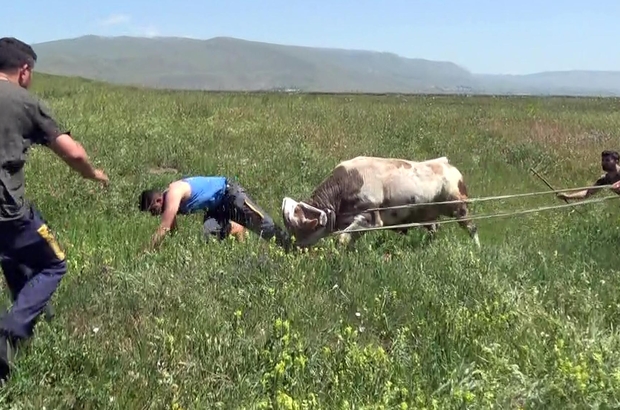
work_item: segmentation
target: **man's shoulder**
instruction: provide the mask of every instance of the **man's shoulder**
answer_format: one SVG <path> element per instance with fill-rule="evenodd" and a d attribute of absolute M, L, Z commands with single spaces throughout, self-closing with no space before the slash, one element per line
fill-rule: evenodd
<path fill-rule="evenodd" d="M 182 179 L 171 182 L 165 191 L 169 193 L 174 191 L 174 195 L 179 195 L 183 198 L 187 196 L 191 191 L 191 186 L 185 179 Z"/>
<path fill-rule="evenodd" d="M 52 114 L 48 106 L 39 98 L 28 90 L 7 81 L 0 81 L 0 104 L 9 104 L 12 106 L 19 104 L 32 115 L 44 115 L 52 118 Z"/>
<path fill-rule="evenodd" d="M 613 184 L 619 181 L 620 181 L 620 173 L 617 173 L 613 175 L 606 174 L 606 176 L 608 184 Z"/>
<path fill-rule="evenodd" d="M 610 185 L 620 181 L 620 173 L 616 174 L 605 173 L 600 176 L 597 180 L 595 184 L 598 185 Z"/>
<path fill-rule="evenodd" d="M 35 104 L 39 103 L 38 99 L 29 91 L 17 85 L 7 81 L 0 81 L 0 98 L 7 99 L 16 100 L 20 100 L 24 102 L 24 103 Z"/>

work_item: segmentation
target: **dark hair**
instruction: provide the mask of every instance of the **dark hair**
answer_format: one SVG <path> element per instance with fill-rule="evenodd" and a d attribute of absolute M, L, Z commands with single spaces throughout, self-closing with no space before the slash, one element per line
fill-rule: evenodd
<path fill-rule="evenodd" d="M 139 206 L 140 211 L 147 211 L 150 207 L 156 195 L 159 194 L 159 191 L 155 189 L 148 189 L 150 190 L 145 190 L 141 192 Z"/>
<path fill-rule="evenodd" d="M 620 160 L 620 156 L 618 152 L 617 151 L 605 150 L 606 151 L 602 151 L 601 155 L 602 159 L 607 158 L 605 157 L 610 157 L 616 161 L 618 161 Z"/>
<path fill-rule="evenodd" d="M 4 37 L 0 39 L 0 71 L 10 71 L 15 70 L 26 64 L 33 68 L 37 60 L 37 56 L 32 47 L 29 45 L 13 37 Z"/>

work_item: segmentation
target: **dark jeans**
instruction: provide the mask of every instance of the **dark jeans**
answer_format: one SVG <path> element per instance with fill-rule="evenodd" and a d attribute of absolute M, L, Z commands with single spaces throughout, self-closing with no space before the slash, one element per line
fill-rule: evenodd
<path fill-rule="evenodd" d="M 15 221 L 0 222 L 0 254 L 2 258 L 0 262 L 5 278 L 13 299 L 13 305 L 5 315 L 0 322 L 0 333 L 13 338 L 25 339 L 31 337 L 35 325 L 39 315 L 43 312 L 67 270 L 65 256 L 46 223 L 33 204 L 29 205 L 29 209 L 23 217 Z"/>
<path fill-rule="evenodd" d="M 275 224 L 272 217 L 259 207 L 249 196 L 244 188 L 238 184 L 233 182 L 229 182 L 226 193 L 221 205 L 218 209 L 210 210 L 205 213 L 204 224 L 204 231 L 207 236 L 214 236 L 221 240 L 226 238 L 230 234 L 231 228 L 231 220 L 243 226 L 258 235 L 265 240 L 269 240 L 275 236 L 277 244 L 287 250 L 291 248 L 291 239 L 287 232 Z"/>

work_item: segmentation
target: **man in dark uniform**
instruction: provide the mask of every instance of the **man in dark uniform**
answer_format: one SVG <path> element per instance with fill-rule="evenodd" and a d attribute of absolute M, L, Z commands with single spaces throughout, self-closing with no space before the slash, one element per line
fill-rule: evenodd
<path fill-rule="evenodd" d="M 620 196 L 620 167 L 619 163 L 620 157 L 619 153 L 615 151 L 606 150 L 601 153 L 601 164 L 604 174 L 594 182 L 593 186 L 601 186 L 612 185 L 611 190 Z M 603 190 L 600 188 L 598 189 L 587 189 L 570 194 L 562 193 L 558 193 L 557 197 L 561 199 L 585 199 Z"/>
<path fill-rule="evenodd" d="M 34 326 L 40 314 L 44 311 L 67 269 L 64 253 L 55 239 L 53 233 L 34 205 L 24 198 L 24 167 L 28 149 L 34 144 L 46 146 L 85 178 L 108 184 L 108 179 L 104 172 L 93 168 L 83 147 L 72 138 L 68 132 L 62 132 L 45 105 L 28 92 L 37 56 L 30 46 L 14 38 L 0 38 L 0 244 L 1 266 L 13 300 L 13 305 L 0 321 L 0 379 L 6 379 L 9 375 L 14 352 L 19 343 L 33 336 Z"/>

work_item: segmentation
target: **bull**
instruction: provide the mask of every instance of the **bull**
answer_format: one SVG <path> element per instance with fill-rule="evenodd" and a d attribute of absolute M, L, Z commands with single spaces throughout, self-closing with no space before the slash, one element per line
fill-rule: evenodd
<path fill-rule="evenodd" d="M 348 232 L 360 229 L 417 223 L 428 223 L 425 227 L 433 236 L 436 232 L 439 216 L 455 217 L 458 224 L 466 230 L 476 246 L 480 247 L 477 225 L 468 219 L 468 208 L 465 202 L 431 205 L 435 202 L 462 201 L 468 198 L 467 188 L 461 173 L 445 156 L 423 161 L 414 161 L 405 159 L 359 156 L 340 162 L 332 171 L 315 189 L 308 200 L 298 202 L 289 197 L 284 198 L 282 204 L 282 215 L 286 228 L 296 239 L 297 245 L 301 247 L 311 247 L 323 238 L 335 232 L 341 232 L 338 239 L 341 244 L 351 246 L 363 232 Z M 375 208 L 383 208 L 422 203 L 432 204 L 428 206 L 403 207 L 399 209 L 371 210 Z M 406 229 L 395 229 L 406 234 Z"/>

